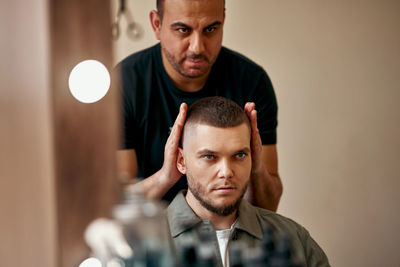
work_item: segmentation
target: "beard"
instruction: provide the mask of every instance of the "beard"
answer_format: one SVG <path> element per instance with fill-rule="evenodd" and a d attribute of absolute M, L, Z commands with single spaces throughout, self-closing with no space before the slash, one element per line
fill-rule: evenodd
<path fill-rule="evenodd" d="M 197 199 L 202 206 L 211 212 L 212 212 L 220 216 L 227 216 L 231 214 L 237 210 L 245 193 L 247 188 L 247 183 L 244 187 L 238 198 L 233 202 L 229 204 L 223 205 L 218 206 L 214 204 L 210 200 L 205 197 L 206 194 L 204 188 L 200 187 L 202 186 L 192 180 L 190 183 L 188 178 L 188 188 L 196 199 Z"/>
<path fill-rule="evenodd" d="M 204 75 L 208 72 L 215 61 L 217 59 L 214 59 L 210 61 L 205 55 L 201 54 L 193 54 L 187 55 L 183 58 L 179 60 L 177 59 L 170 53 L 166 49 L 162 47 L 165 56 L 170 64 L 174 69 L 176 71 L 181 75 L 188 78 L 196 78 L 200 77 Z M 184 69 L 183 64 L 186 59 L 201 59 L 207 62 L 208 66 L 202 70 L 200 69 L 196 69 L 199 70 L 196 74 L 193 74 L 188 71 Z"/>

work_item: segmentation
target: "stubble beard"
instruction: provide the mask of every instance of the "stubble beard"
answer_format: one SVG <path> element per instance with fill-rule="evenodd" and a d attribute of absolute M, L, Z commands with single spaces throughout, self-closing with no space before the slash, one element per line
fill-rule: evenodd
<path fill-rule="evenodd" d="M 163 47 L 162 48 L 163 52 L 168 61 L 175 71 L 179 73 L 181 75 L 188 78 L 198 78 L 204 75 L 208 72 L 215 61 L 217 59 L 214 59 L 210 61 L 207 57 L 202 54 L 197 55 L 193 54 L 186 56 L 180 60 L 175 59 L 173 55 L 167 51 L 168 50 Z M 186 72 L 183 67 L 183 64 L 186 59 L 201 59 L 205 60 L 208 64 L 208 66 L 205 70 L 200 73 L 194 75 Z"/>
<path fill-rule="evenodd" d="M 247 188 L 247 183 L 244 187 L 239 197 L 232 203 L 228 205 L 218 206 L 217 206 L 213 204 L 204 197 L 203 196 L 205 195 L 205 191 L 202 189 L 200 185 L 196 183 L 192 184 L 188 182 L 188 188 L 193 195 L 199 202 L 202 206 L 211 212 L 212 212 L 220 216 L 226 216 L 230 215 L 237 210 L 245 193 Z"/>

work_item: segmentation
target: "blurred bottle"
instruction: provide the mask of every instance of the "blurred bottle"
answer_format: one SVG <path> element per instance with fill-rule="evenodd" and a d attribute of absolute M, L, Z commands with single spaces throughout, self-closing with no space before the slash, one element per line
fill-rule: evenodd
<path fill-rule="evenodd" d="M 149 267 L 162 266 L 169 267 L 175 266 L 175 262 L 174 255 L 171 250 L 170 241 L 170 236 L 168 228 L 166 213 L 166 205 L 160 202 L 152 201 L 144 197 L 139 190 L 133 190 L 128 185 L 123 192 L 123 199 L 122 203 L 118 204 L 113 207 L 112 213 L 114 218 L 122 227 L 122 234 L 133 251 L 132 257 L 121 259 L 124 263 L 123 267 Z"/>

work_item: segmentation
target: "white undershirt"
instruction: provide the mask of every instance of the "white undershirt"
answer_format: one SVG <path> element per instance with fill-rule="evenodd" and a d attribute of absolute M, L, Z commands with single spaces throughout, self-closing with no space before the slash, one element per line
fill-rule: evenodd
<path fill-rule="evenodd" d="M 232 229 L 227 229 L 223 230 L 217 230 L 216 233 L 219 246 L 219 248 L 223 264 L 223 266 L 229 266 L 229 262 L 228 261 L 226 265 L 225 264 L 226 259 L 228 259 L 227 245 L 228 243 L 231 230 Z"/>
<path fill-rule="evenodd" d="M 220 254 L 221 254 L 222 262 L 224 267 L 229 266 L 229 257 L 227 247 L 230 235 L 231 232 L 236 222 L 232 224 L 231 228 L 222 230 L 216 230 L 216 234 L 219 246 Z"/>

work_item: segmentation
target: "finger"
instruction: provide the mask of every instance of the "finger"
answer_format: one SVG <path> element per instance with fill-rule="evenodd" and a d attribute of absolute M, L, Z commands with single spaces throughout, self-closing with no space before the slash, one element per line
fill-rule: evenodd
<path fill-rule="evenodd" d="M 261 148 L 261 140 L 257 124 L 257 112 L 258 111 L 254 110 L 251 112 L 250 119 L 252 131 L 252 141 L 254 152 L 258 152 Z"/>
<path fill-rule="evenodd" d="M 167 157 L 167 155 L 176 155 L 177 150 L 179 145 L 179 142 L 184 124 L 186 119 L 187 107 L 186 103 L 182 103 L 180 107 L 179 113 L 175 121 L 170 134 L 167 140 L 165 147 L 165 159 L 171 158 L 169 159 L 173 161 L 174 159 L 170 157 Z"/>
<path fill-rule="evenodd" d="M 187 105 L 186 103 L 182 103 L 180 106 L 180 110 L 177 118 L 175 122 L 179 127 L 183 127 L 183 126 L 185 122 L 187 110 Z"/>
<path fill-rule="evenodd" d="M 253 132 L 257 132 L 258 135 L 257 117 L 257 112 L 256 110 L 252 110 L 250 114 L 250 120 L 252 131 Z"/>
<path fill-rule="evenodd" d="M 186 103 L 182 103 L 180 107 L 180 109 L 177 118 L 176 118 L 174 123 L 169 137 L 168 140 L 171 140 L 171 136 L 172 138 L 176 137 L 177 134 L 180 134 L 180 131 L 183 127 L 185 120 L 186 115 L 187 107 Z"/>
<path fill-rule="evenodd" d="M 247 115 L 250 117 L 250 115 L 253 109 L 254 111 L 255 109 L 255 104 L 252 102 L 247 102 L 245 105 L 244 109 Z"/>

